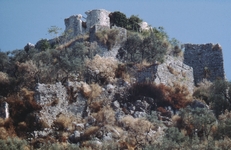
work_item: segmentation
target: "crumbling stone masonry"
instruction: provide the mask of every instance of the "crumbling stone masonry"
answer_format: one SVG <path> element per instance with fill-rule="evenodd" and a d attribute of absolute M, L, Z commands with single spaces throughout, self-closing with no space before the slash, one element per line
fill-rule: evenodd
<path fill-rule="evenodd" d="M 82 19 L 82 15 L 80 14 L 76 15 L 73 15 L 68 18 L 67 18 L 64 20 L 66 28 L 65 31 L 68 35 L 70 37 L 76 36 L 80 34 L 84 34 L 86 31 L 86 27 L 84 26 L 84 22 L 80 19 Z"/>
<path fill-rule="evenodd" d="M 105 28 L 110 28 L 110 20 L 109 16 L 110 12 L 106 10 L 102 9 L 98 9 L 94 10 L 90 10 L 84 13 L 87 15 L 86 22 L 82 21 L 82 16 L 81 14 L 75 15 L 69 17 L 64 20 L 66 28 L 65 31 L 71 37 L 76 36 L 82 34 L 89 33 L 91 29 L 92 28 L 97 25 L 97 27 L 93 30 L 101 29 L 100 25 L 101 26 Z"/>
<path fill-rule="evenodd" d="M 94 10 L 91 10 L 84 13 L 87 15 L 86 25 L 87 27 L 87 31 L 88 31 L 95 25 L 105 26 L 110 27 L 110 20 L 109 16 L 110 12 L 106 10 L 102 9 L 98 9 Z"/>
<path fill-rule="evenodd" d="M 223 57 L 221 45 L 217 44 L 207 43 L 209 44 L 200 44 L 202 45 L 196 44 L 186 44 L 184 45 L 185 49 L 184 56 L 184 63 L 192 67 L 193 69 L 193 73 L 195 84 L 197 84 L 203 80 L 204 79 L 206 79 L 212 82 L 213 81 L 220 78 L 221 79 L 225 79 L 225 74 L 224 70 Z"/>

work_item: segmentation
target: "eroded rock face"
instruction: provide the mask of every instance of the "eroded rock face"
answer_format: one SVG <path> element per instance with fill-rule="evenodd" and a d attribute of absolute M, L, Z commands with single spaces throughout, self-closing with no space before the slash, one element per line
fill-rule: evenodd
<path fill-rule="evenodd" d="M 193 93 L 194 86 L 193 69 L 193 68 L 185 64 L 181 61 L 176 58 L 169 56 L 166 59 L 165 63 L 158 65 L 156 77 L 156 79 L 154 80 L 156 84 L 162 83 L 170 87 L 171 87 L 175 84 L 173 83 L 179 83 L 179 84 L 184 86 L 187 87 L 190 93 Z"/>
<path fill-rule="evenodd" d="M 138 82 L 144 82 L 149 81 L 153 82 L 153 80 L 156 84 L 160 84 L 161 83 L 167 86 L 171 87 L 175 84 L 173 83 L 180 83 L 180 85 L 185 85 L 192 94 L 194 87 L 193 68 L 185 64 L 180 60 L 177 59 L 177 58 L 170 56 L 168 56 L 163 64 L 158 64 L 147 67 L 137 73 L 136 77 Z"/>
<path fill-rule="evenodd" d="M 53 122 L 56 118 L 58 114 L 63 113 L 63 114 L 67 113 L 67 109 L 66 108 L 68 104 L 67 95 L 67 91 L 65 87 L 59 82 L 55 84 L 38 84 L 36 88 L 36 94 L 35 98 L 38 104 L 42 106 L 42 110 L 39 113 L 40 119 L 44 121 L 49 125 L 47 126 L 51 126 Z"/>
<path fill-rule="evenodd" d="M 67 87 L 64 86 L 59 82 L 55 84 L 38 84 L 36 88 L 36 94 L 35 98 L 38 104 L 42 106 L 42 110 L 40 111 L 38 116 L 39 116 L 41 120 L 42 120 L 48 124 L 48 126 L 51 126 L 56 119 L 59 114 L 62 114 L 68 116 L 72 116 L 81 117 L 83 114 L 85 110 L 86 104 L 86 100 L 80 93 L 80 87 L 82 86 L 81 83 L 77 82 L 69 82 Z"/>

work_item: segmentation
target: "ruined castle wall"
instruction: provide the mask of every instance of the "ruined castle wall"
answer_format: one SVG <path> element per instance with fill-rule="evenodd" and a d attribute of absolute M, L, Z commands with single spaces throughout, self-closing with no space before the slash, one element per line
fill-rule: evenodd
<path fill-rule="evenodd" d="M 87 30 L 83 27 L 82 23 L 84 22 L 81 20 L 82 16 L 83 15 L 77 14 L 79 15 L 75 15 L 68 17 L 70 18 L 67 18 L 64 20 L 66 28 L 65 31 L 67 35 L 68 33 L 69 38 L 70 37 L 76 36 L 80 34 L 84 34 L 86 31 Z"/>
<path fill-rule="evenodd" d="M 206 44 L 200 44 L 202 45 L 196 44 L 186 44 L 184 45 L 185 49 L 184 56 L 184 63 L 192 67 L 193 67 L 194 80 L 196 84 L 197 84 L 203 80 L 204 79 L 206 79 L 210 81 L 213 81 L 219 78 L 224 79 L 225 77 L 222 49 L 220 45 L 219 44 L 215 44 L 210 43 Z"/>
<path fill-rule="evenodd" d="M 90 30 L 94 25 L 98 25 L 110 27 L 110 20 L 109 16 L 110 12 L 106 10 L 102 9 L 95 9 L 97 10 L 93 10 L 85 12 L 87 16 L 86 22 L 87 30 L 87 31 L 91 31 Z"/>

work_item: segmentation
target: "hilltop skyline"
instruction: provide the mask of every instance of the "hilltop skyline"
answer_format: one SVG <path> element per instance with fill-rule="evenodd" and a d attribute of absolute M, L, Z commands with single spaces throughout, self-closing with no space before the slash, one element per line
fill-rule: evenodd
<path fill-rule="evenodd" d="M 187 1 L 187 2 L 179 0 L 174 2 L 166 1 L 148 1 L 142 2 L 138 0 L 132 2 L 128 1 L 104 1 L 100 3 L 94 0 L 88 1 L 70 1 L 66 2 L 62 1 L 29 1 L 30 0 L 20 1 L 13 0 L 11 1 L 0 1 L 0 17 L 2 21 L 0 25 L 0 47 L 1 51 L 9 51 L 17 49 L 22 49 L 29 42 L 34 44 L 42 38 L 53 38 L 47 33 L 48 28 L 55 25 L 63 29 L 65 29 L 64 19 L 74 14 L 81 14 L 86 17 L 85 12 L 94 9 L 105 9 L 111 11 L 121 11 L 129 17 L 132 15 L 137 15 L 154 27 L 163 26 L 170 38 L 175 38 L 183 44 L 186 43 L 200 44 L 209 43 L 219 43 L 222 47 L 223 51 L 225 72 L 228 80 L 231 80 L 231 71 L 229 66 L 231 63 L 230 55 L 231 43 L 230 45 L 231 29 L 230 30 L 231 22 L 228 15 L 231 14 L 231 2 L 214 0 L 210 2 L 202 1 Z"/>

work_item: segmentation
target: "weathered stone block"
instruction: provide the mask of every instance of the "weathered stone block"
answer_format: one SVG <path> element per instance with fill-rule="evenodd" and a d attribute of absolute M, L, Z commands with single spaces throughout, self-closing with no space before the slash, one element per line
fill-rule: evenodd
<path fill-rule="evenodd" d="M 174 83 L 180 83 L 180 85 L 185 85 L 192 94 L 194 87 L 193 68 L 185 64 L 180 60 L 174 57 L 168 56 L 163 64 L 159 64 L 153 65 L 149 67 L 145 68 L 137 73 L 136 77 L 138 82 L 156 82 L 154 83 L 159 84 L 161 83 L 170 87 L 174 85 Z"/>

